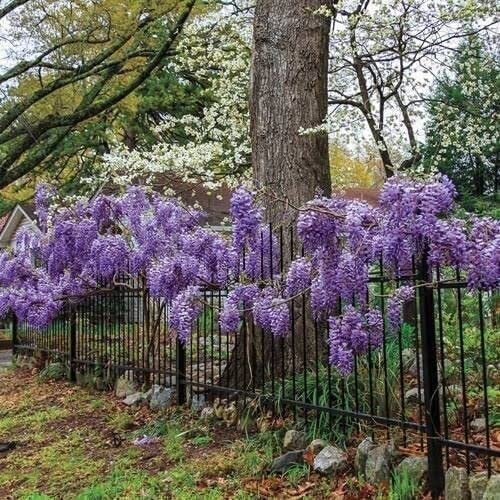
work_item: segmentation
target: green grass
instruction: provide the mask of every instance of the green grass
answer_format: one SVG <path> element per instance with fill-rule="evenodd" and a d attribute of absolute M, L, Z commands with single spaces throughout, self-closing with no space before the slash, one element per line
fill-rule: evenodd
<path fill-rule="evenodd" d="M 168 427 L 166 432 L 163 438 L 163 450 L 165 454 L 170 461 L 174 463 L 182 461 L 185 455 L 184 452 L 184 438 L 182 434 L 182 430 L 178 427 L 174 425 Z"/>
<path fill-rule="evenodd" d="M 278 409 L 282 411 L 282 399 L 289 399 L 306 402 L 326 408 L 330 407 L 342 409 L 353 410 L 357 407 L 368 414 L 372 412 L 370 390 L 373 396 L 373 413 L 382 416 L 386 415 L 386 389 L 388 410 L 391 415 L 399 414 L 401 407 L 401 401 L 399 389 L 400 377 L 399 341 L 397 337 L 389 337 L 384 349 L 376 349 L 371 356 L 372 369 L 370 370 L 367 356 L 358 357 L 357 375 L 341 376 L 334 368 L 330 368 L 324 364 L 319 364 L 317 369 L 308 370 L 306 374 L 302 373 L 297 374 L 294 379 L 288 377 L 283 384 L 276 382 Z M 306 431 L 309 439 L 313 439 L 319 437 L 332 440 L 337 443 L 345 443 L 352 435 L 360 430 L 360 423 L 351 418 L 335 416 L 323 411 L 308 411 Z M 407 324 L 402 331 L 401 350 L 410 345 L 415 331 Z M 271 392 L 267 386 L 265 393 Z"/>
<path fill-rule="evenodd" d="M 87 432 L 74 431 L 58 440 L 54 438 L 53 444 L 46 444 L 39 449 L 34 456 L 13 453 L 4 460 L 4 470 L 0 472 L 0 484 L 16 484 L 22 471 L 22 483 L 15 487 L 16 493 L 21 496 L 33 495 L 40 483 L 50 477 L 50 482 L 46 485 L 44 494 L 57 497 L 60 492 L 64 491 L 69 479 L 73 484 L 84 483 L 97 474 L 104 466 L 104 462 L 100 459 L 88 460 L 87 439 L 91 442 L 98 437 Z"/>
<path fill-rule="evenodd" d="M 15 429 L 20 426 L 29 427 L 30 432 L 34 434 L 45 427 L 48 424 L 54 421 L 68 416 L 69 412 L 67 409 L 55 406 L 52 407 L 35 410 L 30 413 L 28 408 L 21 414 L 6 415 L 0 419 L 0 437 L 5 437 Z"/>
<path fill-rule="evenodd" d="M 36 375 L 26 375 L 28 370 L 0 375 L 0 426 L 9 438 L 20 443 L 16 450 L 2 458 L 0 472 L 0 499 L 14 493 L 14 498 L 49 499 L 133 499 L 137 498 L 208 499 L 226 499 L 253 500 L 264 496 L 282 498 L 296 495 L 307 484 L 309 498 L 325 498 L 338 486 L 330 479 L 311 475 L 308 465 L 296 465 L 281 476 L 268 477 L 268 471 L 273 459 L 281 454 L 285 428 L 246 435 L 228 427 L 222 420 L 199 421 L 193 413 L 181 408 L 172 408 L 160 417 L 149 413 L 146 409 L 136 410 L 117 405 L 110 395 L 59 382 L 42 383 Z M 395 478 L 392 498 L 404 500 L 403 493 L 409 489 L 404 478 Z M 157 442 L 145 447 L 133 446 L 134 438 L 144 435 L 160 438 Z M 271 493 L 261 493 L 269 484 Z M 115 444 L 116 433 L 121 441 Z"/>
<path fill-rule="evenodd" d="M 407 469 L 404 468 L 393 474 L 392 480 L 388 496 L 388 500 L 414 500 L 419 497 L 420 489 L 420 485 Z"/>
<path fill-rule="evenodd" d="M 115 413 L 110 416 L 109 420 L 109 424 L 112 429 L 118 432 L 127 430 L 133 428 L 134 421 L 133 416 L 126 412 L 119 413 Z"/>
<path fill-rule="evenodd" d="M 306 464 L 295 464 L 285 472 L 283 476 L 293 485 L 299 484 L 303 479 L 308 478 L 310 473 L 310 467 Z"/>
<path fill-rule="evenodd" d="M 281 435 L 275 432 L 268 431 L 251 436 L 247 439 L 241 442 L 240 446 L 236 447 L 239 453 L 236 462 L 236 467 L 248 474 L 254 474 L 270 464 L 273 458 L 277 456 L 280 452 L 282 442 Z"/>
<path fill-rule="evenodd" d="M 106 480 L 101 482 L 96 482 L 86 488 L 76 496 L 76 500 L 101 500 L 131 498 L 147 498 L 152 499 L 160 497 L 162 490 L 162 479 L 161 475 L 155 476 L 139 471 L 135 470 L 115 468 Z"/>
<path fill-rule="evenodd" d="M 199 435 L 201 436 L 197 436 L 190 440 L 190 443 L 194 446 L 198 447 L 202 447 L 207 446 L 213 443 L 214 441 L 212 437 L 208 435 Z"/>

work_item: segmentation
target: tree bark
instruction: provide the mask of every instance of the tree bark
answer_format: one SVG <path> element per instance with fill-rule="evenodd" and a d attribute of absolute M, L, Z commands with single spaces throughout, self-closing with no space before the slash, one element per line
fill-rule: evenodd
<path fill-rule="evenodd" d="M 264 194 L 262 198 L 267 220 L 277 231 L 282 226 L 285 237 L 281 245 L 285 267 L 300 248 L 292 248 L 288 230 L 297 216 L 296 208 L 313 198 L 318 191 L 330 196 L 331 190 L 327 132 L 320 132 L 304 135 L 299 131 L 320 126 L 326 117 L 328 105 L 328 90 L 327 85 L 330 18 L 312 13 L 327 2 L 323 0 L 258 0 L 255 9 L 250 104 L 253 177 L 257 188 Z M 252 325 L 250 314 L 245 319 L 245 323 L 238 335 L 235 348 L 224 373 L 220 383 L 244 390 L 260 388 L 267 392 L 269 384 L 279 386 L 278 379 L 304 369 L 314 360 L 314 354 L 317 349 L 315 328 L 308 301 L 298 298 L 293 306 L 293 332 L 285 338 L 275 338 Z"/>
<path fill-rule="evenodd" d="M 255 8 L 250 107 L 253 176 L 257 187 L 264 190 L 267 195 L 264 200 L 268 221 L 276 225 L 289 225 L 296 216 L 296 211 L 276 200 L 288 200 L 291 205 L 298 206 L 313 198 L 318 190 L 327 195 L 331 193 L 331 184 L 328 154 L 328 137 L 326 133 L 301 135 L 299 130 L 320 126 L 326 117 L 328 104 L 328 44 L 330 24 L 329 18 L 312 12 L 326 4 L 325 0 L 258 0 Z"/>

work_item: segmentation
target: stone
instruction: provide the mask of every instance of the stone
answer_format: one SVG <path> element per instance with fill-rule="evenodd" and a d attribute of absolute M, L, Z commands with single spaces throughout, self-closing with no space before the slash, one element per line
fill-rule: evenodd
<path fill-rule="evenodd" d="M 36 360 L 34 357 L 26 355 L 18 355 L 13 359 L 13 363 L 18 367 L 31 369 L 35 367 L 36 365 Z"/>
<path fill-rule="evenodd" d="M 104 391 L 108 387 L 109 387 L 105 378 L 103 377 L 98 376 L 93 378 L 93 386 L 96 390 L 100 391 Z"/>
<path fill-rule="evenodd" d="M 470 424 L 470 429 L 474 432 L 479 432 L 477 433 L 484 432 L 486 429 L 486 419 L 484 418 L 475 418 Z"/>
<path fill-rule="evenodd" d="M 471 496 L 470 495 L 471 500 L 482 500 L 487 487 L 489 478 L 487 472 L 482 472 L 477 474 L 471 475 L 469 478 L 469 488 Z"/>
<path fill-rule="evenodd" d="M 193 395 L 191 399 L 191 409 L 194 411 L 200 411 L 205 407 L 207 406 L 206 398 L 205 395 L 201 394 L 193 394 Z"/>
<path fill-rule="evenodd" d="M 407 369 L 408 374 L 412 376 L 413 377 L 419 377 L 421 381 L 422 379 L 423 381 L 423 362 L 422 355 L 418 355 L 418 361 L 417 363 L 417 359 L 416 355 L 415 355 L 412 362 L 409 365 Z"/>
<path fill-rule="evenodd" d="M 152 392 L 150 401 L 149 405 L 152 410 L 162 410 L 168 407 L 172 404 L 173 400 L 174 392 L 171 388 L 168 388 L 161 386 L 156 385 L 152 387 Z"/>
<path fill-rule="evenodd" d="M 384 482 L 387 483 L 390 481 L 390 473 L 391 453 L 389 445 L 380 445 L 370 450 L 367 455 L 365 466 L 365 477 L 368 482 L 376 484 Z"/>
<path fill-rule="evenodd" d="M 307 446 L 306 451 L 313 454 L 315 456 L 320 452 L 326 447 L 330 444 L 326 441 L 322 439 L 315 439 Z"/>
<path fill-rule="evenodd" d="M 428 470 L 428 462 L 427 457 L 408 456 L 400 463 L 396 469 L 397 471 L 401 471 L 406 470 L 409 476 L 416 479 L 419 484 L 423 482 L 427 474 Z"/>
<path fill-rule="evenodd" d="M 76 374 L 76 384 L 80 386 L 84 386 L 88 384 L 88 377 L 86 373 L 84 372 L 77 371 Z"/>
<path fill-rule="evenodd" d="M 402 358 L 403 368 L 405 371 L 416 362 L 416 350 L 413 348 L 406 348 L 404 349 L 403 349 L 401 354 Z"/>
<path fill-rule="evenodd" d="M 451 467 L 446 471 L 445 482 L 445 500 L 470 500 L 470 495 L 467 472 L 465 468 Z"/>
<path fill-rule="evenodd" d="M 147 390 L 144 394 L 145 399 L 149 402 L 151 399 L 153 392 L 153 387 L 160 387 L 155 385 L 154 386 Z"/>
<path fill-rule="evenodd" d="M 303 456 L 304 450 L 296 450 L 294 451 L 290 451 L 280 456 L 273 460 L 271 467 L 271 473 L 281 474 L 285 473 L 288 469 L 294 465 L 298 465 L 303 464 L 304 460 Z"/>
<path fill-rule="evenodd" d="M 144 393 L 140 392 L 136 392 L 127 396 L 123 401 L 124 404 L 128 406 L 132 406 L 141 404 L 146 401 L 146 399 Z"/>
<path fill-rule="evenodd" d="M 419 391 L 418 387 L 407 390 L 404 395 L 405 402 L 408 404 L 416 404 L 423 403 L 424 401 L 424 397 L 423 388 Z"/>
<path fill-rule="evenodd" d="M 356 451 L 355 460 L 355 470 L 359 477 L 365 477 L 365 469 L 367 457 L 369 452 L 376 447 L 375 443 L 373 441 L 370 437 L 367 437 L 359 444 Z"/>
<path fill-rule="evenodd" d="M 209 420 L 214 418 L 216 416 L 215 413 L 215 409 L 212 407 L 206 407 L 202 409 L 200 416 L 201 419 L 205 419 Z"/>
<path fill-rule="evenodd" d="M 115 394 L 117 398 L 121 399 L 125 398 L 130 395 L 137 393 L 139 389 L 137 383 L 133 379 L 134 375 L 133 371 L 126 371 L 124 375 L 120 377 L 116 380 L 115 389 Z"/>
<path fill-rule="evenodd" d="M 484 492 L 483 500 L 498 500 L 500 497 L 500 474 L 495 475 L 491 476 L 488 482 L 485 493 Z"/>
<path fill-rule="evenodd" d="M 284 436 L 283 447 L 283 451 L 289 451 L 303 449 L 306 447 L 306 440 L 305 435 L 303 432 L 295 430 L 288 430 Z"/>
<path fill-rule="evenodd" d="M 330 445 L 322 449 L 314 459 L 313 468 L 317 473 L 328 475 L 343 471 L 347 466 L 347 456 L 342 450 Z"/>

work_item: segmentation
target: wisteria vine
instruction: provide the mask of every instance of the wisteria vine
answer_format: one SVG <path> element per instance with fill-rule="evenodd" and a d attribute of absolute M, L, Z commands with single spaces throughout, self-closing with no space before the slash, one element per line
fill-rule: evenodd
<path fill-rule="evenodd" d="M 494 219 L 472 217 L 467 220 L 454 217 L 455 188 L 445 176 L 439 176 L 425 182 L 404 177 L 394 177 L 385 183 L 377 207 L 338 196 L 314 199 L 298 210 L 297 231 L 303 250 L 284 269 L 278 258 L 278 239 L 264 222 L 264 213 L 248 189 L 241 187 L 234 191 L 231 202 L 232 233 L 229 237 L 204 226 L 204 214 L 177 201 L 138 187 L 130 187 L 125 194 L 113 196 L 100 195 L 89 201 L 54 210 L 50 208 L 57 193 L 47 186 L 40 186 L 35 197 L 42 236 L 19 232 L 13 249 L 0 253 L 0 317 L 11 313 L 36 327 L 44 327 L 56 318 L 67 301 L 75 301 L 99 289 L 104 282 L 112 286 L 123 286 L 117 278 L 130 275 L 139 276 L 151 295 L 163 299 L 169 308 L 170 325 L 182 341 L 186 341 L 202 309 L 203 290 L 208 287 L 226 289 L 228 293 L 218 319 L 225 332 L 238 331 L 244 314 L 252 313 L 254 324 L 276 336 L 286 336 L 291 328 L 290 303 L 302 293 L 308 298 L 314 318 L 327 328 L 331 363 L 344 375 L 352 370 L 355 356 L 382 345 L 384 323 L 382 313 L 369 299 L 368 286 L 370 270 L 380 265 L 397 280 L 409 270 L 425 249 L 431 271 L 437 267 L 457 266 L 464 270 L 470 290 L 490 290 L 498 287 L 500 279 L 500 223 Z M 403 304 L 414 297 L 415 287 L 405 283 L 391 293 L 387 304 L 388 328 L 394 332 L 400 325 Z"/>

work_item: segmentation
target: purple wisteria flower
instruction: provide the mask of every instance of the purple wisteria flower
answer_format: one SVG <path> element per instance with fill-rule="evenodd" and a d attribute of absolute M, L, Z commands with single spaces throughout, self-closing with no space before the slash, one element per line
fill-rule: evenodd
<path fill-rule="evenodd" d="M 238 332 L 241 316 L 244 310 L 251 309 L 253 306 L 256 298 L 259 294 L 259 289 L 257 285 L 253 284 L 237 284 L 229 293 L 225 301 L 223 309 L 220 314 L 219 321 L 222 331 L 227 332 Z"/>
<path fill-rule="evenodd" d="M 253 309 L 253 316 L 256 325 L 276 336 L 285 336 L 288 332 L 290 328 L 290 319 L 288 303 L 280 296 L 275 288 L 268 286 L 263 289 L 258 297 L 255 301 Z"/>
<path fill-rule="evenodd" d="M 305 258 L 296 258 L 290 265 L 286 278 L 284 296 L 289 298 L 306 291 L 311 285 L 311 280 L 312 266 L 310 261 Z"/>
<path fill-rule="evenodd" d="M 389 327 L 394 331 L 400 327 L 402 323 L 402 311 L 403 305 L 411 300 L 415 297 L 415 292 L 414 288 L 407 286 L 402 286 L 397 289 L 392 296 L 389 298 L 387 307 L 388 311 Z"/>
<path fill-rule="evenodd" d="M 235 190 L 231 199 L 231 208 L 230 212 L 233 220 L 233 237 L 235 249 L 238 253 L 241 252 L 247 243 L 254 243 L 257 238 L 262 221 L 262 211 L 254 205 L 253 196 L 245 187 L 240 187 Z"/>
<path fill-rule="evenodd" d="M 186 343 L 191 334 L 192 328 L 202 309 L 202 306 L 200 301 L 201 297 L 200 289 L 195 286 L 190 286 L 176 296 L 172 302 L 170 322 L 170 326 L 176 333 L 181 342 Z"/>
<path fill-rule="evenodd" d="M 380 346 L 383 339 L 383 321 L 381 312 L 370 308 L 367 302 L 369 273 L 376 269 L 394 278 L 413 267 L 426 250 L 431 271 L 438 267 L 456 266 L 464 272 L 470 290 L 494 290 L 500 284 L 500 222 L 487 218 L 458 219 L 453 216 L 455 189 L 446 176 L 436 176 L 428 181 L 395 175 L 385 183 L 380 196 L 380 206 L 375 208 L 362 201 L 352 201 L 339 196 L 316 198 L 302 207 L 297 218 L 297 232 L 304 251 L 289 264 L 280 260 L 281 242 L 264 222 L 264 211 L 255 203 L 252 193 L 244 187 L 236 188 L 231 201 L 232 235 L 220 234 L 202 225 L 205 214 L 172 198 L 166 198 L 133 185 L 122 195 L 108 196 L 100 195 L 89 201 L 53 210 L 49 205 L 56 195 L 52 187 L 40 186 L 35 200 L 43 234 L 19 233 L 15 248 L 0 253 L 0 317 L 14 312 L 18 318 L 42 328 L 58 316 L 68 299 L 73 302 L 105 285 L 110 286 L 127 271 L 137 276 L 151 295 L 163 301 L 169 312 L 170 326 L 185 343 L 201 311 L 202 289 L 214 287 L 229 291 L 218 320 L 225 332 L 238 332 L 243 315 L 253 316 L 253 322 L 271 335 L 284 336 L 290 331 L 290 300 L 304 291 L 315 319 L 321 324 L 328 319 L 330 360 L 344 375 L 352 370 L 355 357 Z M 397 289 L 388 300 L 388 324 L 393 331 L 400 327 L 403 304 L 414 297 L 414 288 L 404 286 Z"/>

